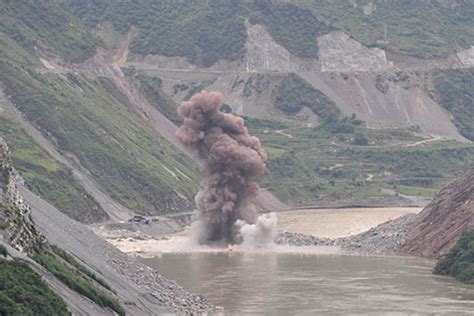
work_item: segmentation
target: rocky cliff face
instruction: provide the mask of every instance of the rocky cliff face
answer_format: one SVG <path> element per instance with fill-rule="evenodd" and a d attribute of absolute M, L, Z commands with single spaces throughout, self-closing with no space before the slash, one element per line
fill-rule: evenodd
<path fill-rule="evenodd" d="M 474 167 L 463 176 L 441 190 L 433 200 L 419 215 L 412 227 L 408 238 L 405 244 L 401 247 L 401 251 L 408 254 L 432 258 L 436 258 L 446 253 L 460 237 L 463 232 L 474 227 Z"/>
<path fill-rule="evenodd" d="M 19 251 L 31 254 L 38 247 L 41 242 L 42 237 L 36 230 L 30 216 L 30 209 L 23 201 L 17 188 L 16 181 L 17 175 L 10 159 L 10 152 L 5 141 L 0 138 L 0 229 L 0 233 L 5 241 L 10 244 Z"/>

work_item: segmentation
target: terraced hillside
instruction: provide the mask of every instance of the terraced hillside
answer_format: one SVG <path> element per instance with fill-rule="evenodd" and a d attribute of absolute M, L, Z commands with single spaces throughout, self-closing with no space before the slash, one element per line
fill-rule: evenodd
<path fill-rule="evenodd" d="M 474 155 L 474 144 L 423 138 L 410 131 L 403 129 L 368 129 L 353 122 L 349 119 L 344 119 L 336 123 L 311 127 L 287 121 L 249 119 L 250 131 L 260 138 L 269 156 L 269 172 L 261 184 L 285 202 L 298 205 L 345 205 L 398 205 L 402 204 L 423 205 L 423 197 L 431 197 L 441 188 L 453 179 L 453 175 L 461 175 L 472 163 Z"/>

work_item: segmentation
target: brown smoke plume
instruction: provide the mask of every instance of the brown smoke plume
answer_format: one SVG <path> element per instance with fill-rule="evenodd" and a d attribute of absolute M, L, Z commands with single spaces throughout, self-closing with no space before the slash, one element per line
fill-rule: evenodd
<path fill-rule="evenodd" d="M 196 199 L 198 220 L 203 227 L 198 238 L 200 243 L 218 242 L 235 243 L 236 239 L 235 224 L 237 220 L 242 220 L 249 224 L 256 223 L 256 212 L 249 200 L 257 194 L 259 187 L 255 180 L 264 174 L 266 167 L 265 162 L 267 157 L 257 137 L 250 136 L 242 118 L 237 116 L 220 111 L 223 101 L 223 95 L 218 92 L 212 92 L 202 91 L 180 105 L 177 112 L 183 119 L 183 124 L 177 132 L 179 139 L 186 145 L 196 150 L 205 163 L 206 171 L 206 177 L 201 183 L 201 191 L 196 195 Z"/>

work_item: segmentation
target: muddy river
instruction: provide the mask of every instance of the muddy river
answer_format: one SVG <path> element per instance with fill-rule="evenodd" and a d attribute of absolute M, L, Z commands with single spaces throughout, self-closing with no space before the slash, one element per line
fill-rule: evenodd
<path fill-rule="evenodd" d="M 205 295 L 212 303 L 223 307 L 226 314 L 267 314 L 278 315 L 311 314 L 417 314 L 474 315 L 474 287 L 463 285 L 445 277 L 434 276 L 431 272 L 434 262 L 418 258 L 358 256 L 335 254 L 306 254 L 269 252 L 259 253 L 195 252 L 193 253 L 164 253 L 158 258 L 141 259 L 144 263 L 159 270 L 163 275 L 176 281 L 191 291 Z"/>

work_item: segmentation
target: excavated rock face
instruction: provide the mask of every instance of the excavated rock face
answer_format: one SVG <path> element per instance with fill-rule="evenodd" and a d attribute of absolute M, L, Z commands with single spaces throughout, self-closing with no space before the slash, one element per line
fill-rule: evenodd
<path fill-rule="evenodd" d="M 5 241 L 18 250 L 30 254 L 34 252 L 36 248 L 42 243 L 42 237 L 36 230 L 30 216 L 30 210 L 21 197 L 16 185 L 16 172 L 12 164 L 10 157 L 10 152 L 7 145 L 4 140 L 0 138 L 0 233 Z"/>
<path fill-rule="evenodd" d="M 459 238 L 463 231 L 474 228 L 474 167 L 469 172 L 440 191 L 433 200 L 419 215 L 412 227 L 408 238 L 405 244 L 401 247 L 401 251 L 408 254 L 426 257 L 435 258 L 439 257 L 447 252 Z"/>

